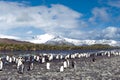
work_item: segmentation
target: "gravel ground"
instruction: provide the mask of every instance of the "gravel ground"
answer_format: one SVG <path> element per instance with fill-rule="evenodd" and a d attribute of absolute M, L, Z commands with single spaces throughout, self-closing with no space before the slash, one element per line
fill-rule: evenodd
<path fill-rule="evenodd" d="M 65 71 L 63 72 L 59 72 L 59 68 L 62 63 L 61 62 L 63 61 L 57 61 L 51 62 L 51 68 L 50 70 L 46 70 L 45 67 L 45 63 L 43 64 L 35 63 L 34 65 L 34 69 L 31 71 L 27 71 L 27 64 L 25 64 L 24 74 L 23 72 L 23 74 L 19 74 L 16 69 L 16 65 L 14 64 L 9 64 L 4 65 L 4 67 L 3 71 L 0 71 L 0 80 L 120 80 L 120 56 L 112 57 L 109 58 L 104 56 L 104 57 L 102 56 L 94 58 L 96 59 L 95 62 L 93 62 L 91 57 L 89 58 L 87 58 L 75 59 L 76 63 L 76 69 L 75 69 L 70 66 L 69 68 L 65 69 Z M 71 63 L 71 60 L 70 61 Z"/>

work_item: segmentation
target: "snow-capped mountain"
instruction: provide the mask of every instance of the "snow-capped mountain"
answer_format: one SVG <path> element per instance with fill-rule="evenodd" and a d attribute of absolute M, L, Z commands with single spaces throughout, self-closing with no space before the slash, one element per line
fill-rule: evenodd
<path fill-rule="evenodd" d="M 113 40 L 79 40 L 78 42 L 74 42 L 73 40 L 73 43 L 76 43 L 74 44 L 79 46 L 80 45 L 87 45 L 100 44 L 107 44 L 113 46 L 119 46 L 120 42 Z"/>
<path fill-rule="evenodd" d="M 45 35 L 39 35 L 35 36 L 32 40 L 26 40 L 32 43 L 43 44 L 50 44 L 57 45 L 64 44 L 68 45 L 72 45 L 74 44 L 70 43 L 64 39 L 64 38 L 60 36 L 56 36 L 48 34 L 43 34 Z"/>
<path fill-rule="evenodd" d="M 36 43 L 41 44 L 45 43 L 50 40 L 54 38 L 55 36 L 49 34 L 46 34 L 42 35 L 38 35 L 32 38 L 34 39 L 30 40 L 25 40 L 31 42 L 32 43 Z"/>
<path fill-rule="evenodd" d="M 107 44 L 113 46 L 119 46 L 120 42 L 120 41 L 110 40 L 104 40 L 106 39 L 100 40 L 78 40 L 65 38 L 68 42 L 75 43 L 73 44 L 78 46 L 81 45 L 87 45 L 100 44 Z"/>
<path fill-rule="evenodd" d="M 42 35 L 38 35 L 32 38 L 33 39 L 26 40 L 25 41 L 29 42 L 39 44 L 47 44 L 60 45 L 60 44 L 63 45 L 76 45 L 77 46 L 86 45 L 101 44 L 107 44 L 113 46 L 120 46 L 120 41 L 110 40 L 104 40 L 106 39 L 102 40 L 79 40 L 75 39 L 65 38 L 61 36 L 56 36 L 49 34 L 46 34 Z M 23 40 L 20 38 L 15 36 L 11 36 L 5 35 L 0 34 L 0 38 L 4 38 L 17 40 L 20 41 L 24 41 L 24 40 Z"/>
<path fill-rule="evenodd" d="M 113 46 L 120 46 L 119 43 L 120 45 L 120 41 L 110 40 L 79 40 L 75 39 L 65 38 L 61 36 L 56 36 L 48 34 L 43 34 L 45 35 L 39 35 L 35 37 L 31 40 L 26 40 L 33 43 L 36 43 L 43 44 L 41 43 L 46 44 L 55 44 L 53 45 L 57 44 L 55 45 L 63 44 L 74 45 L 78 46 L 83 45 L 87 45 L 100 44 L 107 44 Z"/>
<path fill-rule="evenodd" d="M 47 41 L 46 44 L 59 45 L 75 45 L 73 43 L 69 42 L 64 38 L 60 36 L 56 36 L 50 40 Z"/>

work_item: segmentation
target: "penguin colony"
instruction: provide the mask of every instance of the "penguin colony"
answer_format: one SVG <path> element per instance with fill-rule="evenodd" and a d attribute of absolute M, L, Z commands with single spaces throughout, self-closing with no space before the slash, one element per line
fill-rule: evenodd
<path fill-rule="evenodd" d="M 60 62 L 61 65 L 59 65 L 59 72 L 64 72 L 64 70 L 70 67 L 74 68 L 75 70 L 77 66 L 77 64 L 75 60 L 76 59 L 82 58 L 83 57 L 85 58 L 92 57 L 92 61 L 95 62 L 95 57 L 98 56 L 107 56 L 108 58 L 112 56 L 119 56 L 120 54 L 120 52 L 116 51 L 112 50 L 114 51 L 100 51 L 95 53 L 89 54 L 91 53 L 80 53 L 68 54 L 64 55 L 60 54 L 44 54 L 46 53 L 41 54 L 26 56 L 8 56 L 8 55 L 4 57 L 1 57 L 0 60 L 0 71 L 4 70 L 5 63 L 6 64 L 10 64 L 14 63 L 16 66 L 16 70 L 17 68 L 18 73 L 23 74 L 24 72 L 24 65 L 26 62 L 28 66 L 27 69 L 29 71 L 30 71 L 34 69 L 34 63 L 44 64 L 47 66 L 43 67 L 47 70 L 49 70 L 53 67 L 50 66 L 52 66 L 51 62 L 57 61 L 58 64 Z"/>

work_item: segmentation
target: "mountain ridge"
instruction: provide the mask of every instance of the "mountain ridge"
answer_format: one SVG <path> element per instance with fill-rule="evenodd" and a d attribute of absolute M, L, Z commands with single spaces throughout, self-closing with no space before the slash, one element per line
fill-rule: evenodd
<path fill-rule="evenodd" d="M 44 35 L 40 35 L 34 36 L 34 38 L 26 40 L 23 40 L 17 37 L 17 38 L 13 36 L 8 37 L 10 36 L 3 36 L 1 37 L 0 35 L 0 38 L 1 42 L 8 43 L 17 43 L 15 44 L 20 43 L 25 43 L 23 42 L 28 43 L 40 44 L 44 44 L 59 45 L 73 45 L 78 46 L 89 45 L 100 44 L 104 44 L 102 45 L 107 44 L 111 46 L 120 46 L 120 41 L 110 40 L 104 40 L 106 39 L 100 40 L 81 40 L 68 38 L 60 36 L 57 36 L 49 34 L 42 34 Z M 10 39 L 10 41 L 8 41 L 6 40 Z"/>
<path fill-rule="evenodd" d="M 106 39 L 100 40 L 80 40 L 76 39 L 66 38 L 61 36 L 57 36 L 46 34 L 42 35 L 36 36 L 38 37 L 33 40 L 28 40 L 29 42 L 41 44 L 41 43 L 44 44 L 59 44 L 61 41 L 61 43 L 72 44 L 76 46 L 88 45 L 99 44 L 107 44 L 111 46 L 119 46 L 120 42 L 120 41 L 110 40 L 104 40 Z M 48 40 L 43 40 L 46 39 Z M 45 38 L 42 38 L 43 37 Z M 45 42 L 42 42 L 43 41 Z"/>

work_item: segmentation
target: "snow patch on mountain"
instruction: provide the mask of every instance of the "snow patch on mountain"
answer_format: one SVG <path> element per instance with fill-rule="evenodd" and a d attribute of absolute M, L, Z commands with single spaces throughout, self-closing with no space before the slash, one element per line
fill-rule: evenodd
<path fill-rule="evenodd" d="M 47 41 L 52 39 L 53 37 L 54 39 L 54 36 L 49 34 L 46 34 L 42 35 L 38 35 L 32 38 L 34 39 L 30 40 L 26 40 L 32 43 L 36 43 L 41 44 L 47 42 Z"/>
<path fill-rule="evenodd" d="M 43 44 L 41 43 L 50 44 L 58 44 L 56 45 L 63 44 L 71 44 L 69 45 L 73 44 L 77 46 L 87 45 L 100 44 L 107 44 L 113 46 L 119 46 L 120 42 L 120 41 L 110 40 L 104 40 L 106 39 L 100 40 L 79 40 L 75 39 L 65 38 L 61 36 L 56 36 L 48 34 L 43 34 L 45 35 L 39 35 L 35 37 L 33 38 L 35 39 L 29 40 L 29 42 Z"/>
<path fill-rule="evenodd" d="M 65 37 L 66 41 L 73 43 L 73 44 L 78 46 L 83 45 L 87 45 L 100 44 L 107 44 L 113 46 L 119 46 L 120 42 L 120 41 L 110 40 L 104 40 L 106 39 L 100 40 L 79 40 L 66 38 Z"/>
<path fill-rule="evenodd" d="M 71 43 L 73 43 L 73 44 L 78 46 L 79 44 L 80 46 L 80 40 L 72 39 L 68 38 L 64 38 L 65 40 Z"/>
<path fill-rule="evenodd" d="M 63 37 L 59 36 L 55 36 L 49 41 L 66 41 Z"/>
<path fill-rule="evenodd" d="M 73 43 L 66 41 L 67 40 L 63 37 L 59 36 L 56 36 L 50 40 L 47 41 L 46 44 L 59 45 L 75 45 Z"/>

